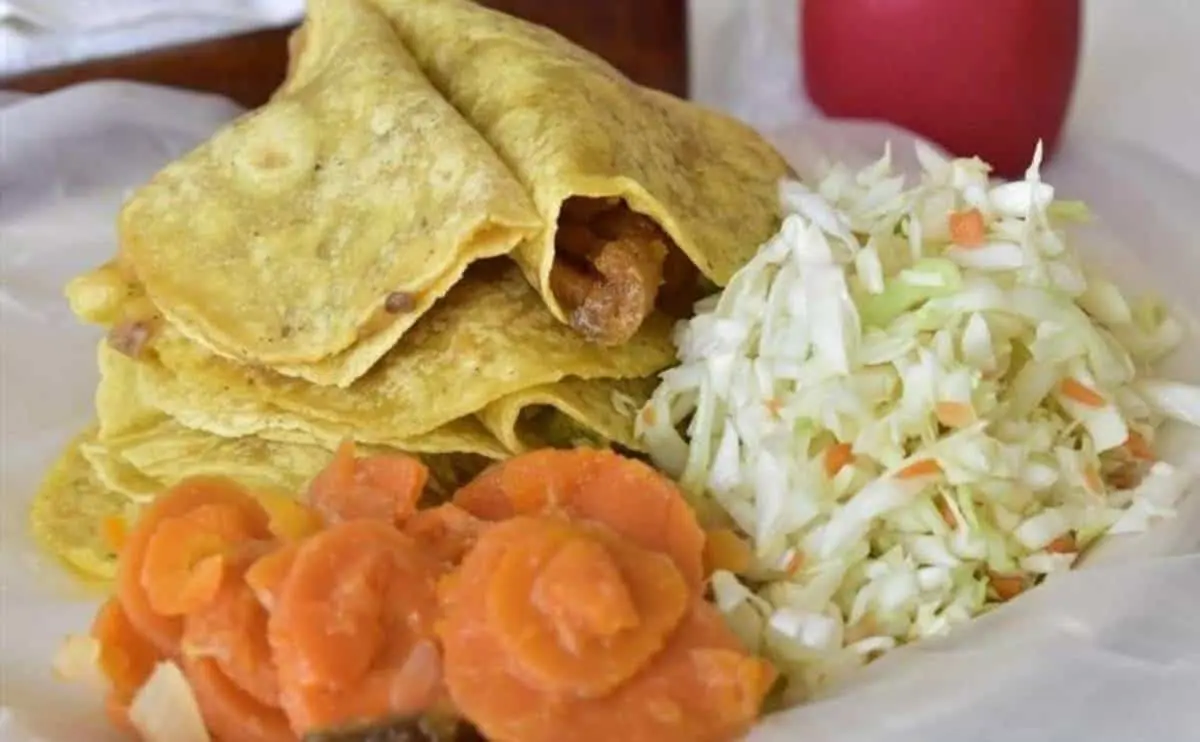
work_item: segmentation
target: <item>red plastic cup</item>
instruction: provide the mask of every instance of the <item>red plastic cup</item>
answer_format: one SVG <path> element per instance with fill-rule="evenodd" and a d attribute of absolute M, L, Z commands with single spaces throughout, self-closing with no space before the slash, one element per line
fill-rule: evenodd
<path fill-rule="evenodd" d="M 803 72 L 810 98 L 829 117 L 885 120 L 927 137 L 957 156 L 980 156 L 1005 177 L 1019 176 L 1029 164 L 1038 139 L 1044 142 L 1046 159 L 1053 155 L 1065 122 L 1076 77 L 1081 40 L 1082 0 L 800 0 Z"/>

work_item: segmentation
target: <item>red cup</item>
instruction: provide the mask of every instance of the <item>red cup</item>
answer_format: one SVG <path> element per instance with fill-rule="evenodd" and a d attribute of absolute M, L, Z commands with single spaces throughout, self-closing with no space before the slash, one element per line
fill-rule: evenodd
<path fill-rule="evenodd" d="M 1081 39 L 1082 0 L 800 0 L 803 71 L 810 99 L 829 117 L 879 119 L 902 126 L 935 142 L 957 156 L 980 156 L 1005 177 L 1019 176 L 1029 164 L 1038 139 L 1044 142 L 1046 159 L 1053 154 L 1065 122 L 1076 77 Z"/>

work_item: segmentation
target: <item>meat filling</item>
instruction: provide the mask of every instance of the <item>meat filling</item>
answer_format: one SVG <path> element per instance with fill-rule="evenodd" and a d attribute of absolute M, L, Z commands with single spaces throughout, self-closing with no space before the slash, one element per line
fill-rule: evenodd
<path fill-rule="evenodd" d="M 563 203 L 556 236 L 556 255 L 550 278 L 551 290 L 567 312 L 571 325 L 588 339 L 603 345 L 619 345 L 629 340 L 656 307 L 677 316 L 685 315 L 695 298 L 698 282 L 698 270 L 653 220 L 631 210 L 620 198 L 599 199 L 574 197 Z"/>

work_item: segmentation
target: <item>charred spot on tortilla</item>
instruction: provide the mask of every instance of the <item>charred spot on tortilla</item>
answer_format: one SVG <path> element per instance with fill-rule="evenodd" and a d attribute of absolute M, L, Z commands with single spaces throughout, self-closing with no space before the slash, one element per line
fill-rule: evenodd
<path fill-rule="evenodd" d="M 139 357 L 152 336 L 152 327 L 148 321 L 138 320 L 118 323 L 108 332 L 107 341 L 113 349 L 124 355 L 135 359 Z"/>
<path fill-rule="evenodd" d="M 385 311 L 391 314 L 396 314 L 410 312 L 416 307 L 416 295 L 410 292 L 400 291 L 395 291 L 388 294 L 385 300 L 384 305 Z"/>
<path fill-rule="evenodd" d="M 634 211 L 620 198 L 570 197 L 562 205 L 555 240 L 556 254 L 550 277 L 551 289 L 566 311 L 571 325 L 588 339 L 603 345 L 617 345 L 628 341 L 657 306 L 674 315 L 685 314 L 695 296 L 698 271 L 660 226 L 650 218 Z"/>

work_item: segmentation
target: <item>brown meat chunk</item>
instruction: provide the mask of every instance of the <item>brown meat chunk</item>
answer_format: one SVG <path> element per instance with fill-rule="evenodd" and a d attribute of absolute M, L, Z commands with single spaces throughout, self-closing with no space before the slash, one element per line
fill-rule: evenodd
<path fill-rule="evenodd" d="M 571 325 L 590 340 L 605 345 L 618 345 L 629 340 L 656 306 L 675 314 L 685 314 L 694 296 L 699 272 L 653 220 L 630 209 L 619 199 L 597 199 L 573 197 L 562 206 L 556 239 L 556 257 L 550 279 L 552 291 L 567 312 Z"/>

